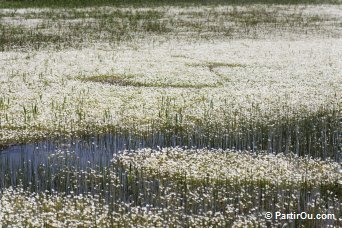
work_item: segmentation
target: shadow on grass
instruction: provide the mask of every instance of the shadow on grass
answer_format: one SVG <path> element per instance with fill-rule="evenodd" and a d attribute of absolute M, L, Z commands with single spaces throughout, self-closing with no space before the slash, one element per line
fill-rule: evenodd
<path fill-rule="evenodd" d="M 219 86 L 219 82 L 217 85 L 203 84 L 189 84 L 185 83 L 181 84 L 175 84 L 156 82 L 143 82 L 135 81 L 134 78 L 138 76 L 136 75 L 114 74 L 112 75 L 101 75 L 84 78 L 81 79 L 82 81 L 87 82 L 95 82 L 113 85 L 123 86 L 142 87 L 147 87 L 168 88 L 192 88 L 197 89 L 206 88 L 208 87 L 213 88 Z"/>

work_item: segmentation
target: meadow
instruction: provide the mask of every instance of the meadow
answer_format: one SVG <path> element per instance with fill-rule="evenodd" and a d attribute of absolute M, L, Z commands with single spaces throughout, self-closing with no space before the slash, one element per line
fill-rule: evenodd
<path fill-rule="evenodd" d="M 0 226 L 57 227 L 166 227 L 342 227 L 342 78 L 341 74 L 342 64 L 342 8 L 339 1 L 231 1 L 124 1 L 0 1 Z M 281 220 L 265 218 L 265 212 L 333 214 L 335 218 L 323 220 Z"/>

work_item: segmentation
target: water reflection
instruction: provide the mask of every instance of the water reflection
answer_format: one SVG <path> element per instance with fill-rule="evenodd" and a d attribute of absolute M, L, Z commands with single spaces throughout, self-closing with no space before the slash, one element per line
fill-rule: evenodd
<path fill-rule="evenodd" d="M 111 165 L 111 161 L 114 154 L 126 149 L 135 149 L 148 147 L 153 148 L 169 146 L 181 146 L 201 148 L 205 147 L 226 149 L 227 148 L 239 150 L 249 150 L 253 151 L 254 145 L 259 144 L 254 141 L 242 140 L 238 138 L 230 138 L 225 135 L 216 136 L 203 134 L 204 133 L 184 136 L 170 135 L 159 133 L 151 134 L 148 136 L 140 136 L 129 134 L 107 133 L 107 134 L 78 137 L 52 139 L 39 142 L 19 145 L 14 145 L 1 148 L 0 153 L 0 188 L 20 185 L 33 191 L 42 191 L 54 189 L 58 189 L 64 191 L 69 191 L 67 185 L 71 184 L 70 180 L 62 179 L 58 177 L 62 173 L 67 171 L 75 176 L 79 173 L 89 172 L 92 170 L 100 173 Z M 89 189 L 83 189 L 82 180 L 75 180 L 78 184 L 78 192 L 82 192 Z M 335 155 L 335 159 L 338 161 L 340 156 Z M 87 182 L 85 175 L 83 179 L 83 183 Z M 266 144 L 260 148 L 269 148 Z M 117 172 L 121 175 L 122 170 L 118 169 Z M 71 174 L 65 174 L 69 179 Z M 290 145 L 288 148 L 295 147 L 294 145 Z M 271 140 L 263 140 L 268 142 Z"/>

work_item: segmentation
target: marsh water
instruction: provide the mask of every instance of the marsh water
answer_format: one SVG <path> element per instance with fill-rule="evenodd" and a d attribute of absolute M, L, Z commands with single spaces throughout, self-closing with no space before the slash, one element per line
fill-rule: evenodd
<path fill-rule="evenodd" d="M 25 186 L 43 181 L 39 179 L 39 173 L 46 173 L 50 176 L 57 174 L 61 169 L 72 168 L 76 171 L 83 171 L 90 169 L 99 171 L 106 167 L 110 166 L 114 155 L 121 151 L 128 150 L 133 150 L 146 147 L 153 148 L 168 146 L 182 146 L 202 148 L 208 146 L 221 147 L 222 143 L 215 142 L 215 144 L 206 142 L 203 138 L 185 138 L 177 136 L 166 137 L 164 134 L 157 134 L 147 137 L 134 136 L 130 134 L 124 134 L 108 133 L 100 135 L 90 135 L 82 137 L 72 138 L 64 138 L 64 137 L 23 144 L 9 145 L 0 149 L 0 188 L 21 185 Z M 37 185 L 33 190 L 46 191 L 45 187 Z M 222 145 L 225 149 L 228 145 Z M 44 174 L 41 178 L 47 178 Z"/>
<path fill-rule="evenodd" d="M 68 194 L 83 194 L 100 195 L 105 202 L 126 202 L 136 206 L 153 205 L 161 208 L 165 207 L 163 199 L 169 194 L 164 189 L 183 194 L 185 189 L 198 188 L 194 186 L 189 186 L 182 180 L 162 180 L 157 177 L 147 177 L 139 170 L 132 171 L 131 168 L 124 167 L 119 163 L 113 164 L 112 160 L 114 156 L 124 150 L 133 150 L 141 148 L 154 148 L 175 146 L 201 148 L 205 147 L 216 148 L 248 149 L 255 143 L 251 141 L 244 143 L 240 140 L 230 140 L 224 137 L 217 137 L 210 141 L 208 137 L 199 137 L 195 135 L 183 137 L 174 135 L 154 134 L 147 137 L 128 134 L 107 133 L 100 135 L 91 135 L 74 138 L 56 138 L 27 144 L 9 145 L 0 150 L 0 189 L 11 187 L 19 187 L 32 192 L 58 192 Z M 306 211 L 308 202 L 318 199 L 321 189 L 296 189 L 288 188 L 284 189 L 254 185 L 243 186 L 227 185 L 215 187 L 218 194 L 222 194 L 231 199 L 231 203 L 237 206 L 240 200 L 239 189 L 244 188 L 251 196 L 258 195 L 251 198 L 252 205 L 262 211 L 272 211 L 277 203 L 290 200 L 286 198 L 292 194 L 297 195 L 298 211 Z M 184 213 L 206 213 L 206 211 L 221 212 L 225 210 L 225 206 L 213 194 L 209 205 L 199 202 L 189 205 L 187 197 L 183 196 L 181 201 L 175 204 L 185 206 Z M 200 194 L 205 195 L 210 187 L 204 185 Z M 326 206 L 334 206 L 336 202 L 326 200 Z M 265 190 L 273 193 L 269 195 L 264 195 Z M 332 224 L 330 220 L 325 224 Z M 269 144 L 263 147 L 270 148 Z M 291 227 L 295 227 L 293 222 Z"/>
<path fill-rule="evenodd" d="M 176 146 L 192 148 L 216 148 L 242 150 L 248 150 L 252 151 L 253 145 L 260 144 L 260 140 L 256 143 L 254 137 L 252 141 L 240 140 L 235 137 L 228 137 L 223 135 L 220 137 L 214 137 L 194 134 L 189 136 L 171 135 L 160 133 L 152 134 L 148 136 L 139 136 L 127 133 L 126 134 L 114 133 L 107 133 L 105 134 L 89 135 L 81 137 L 73 137 L 69 138 L 63 137 L 39 141 L 25 144 L 9 145 L 0 149 L 0 188 L 12 186 L 16 186 L 20 184 L 26 185 L 40 182 L 39 177 L 46 178 L 46 175 L 52 176 L 64 169 L 72 168 L 75 171 L 83 171 L 89 169 L 100 171 L 104 168 L 110 166 L 114 155 L 125 150 L 133 150 L 142 148 L 172 147 Z M 273 148 L 277 148 L 278 143 L 273 139 L 268 136 L 263 147 L 269 150 Z M 342 154 L 338 151 L 334 151 L 332 158 L 336 161 L 340 162 Z M 40 191 L 45 191 L 47 186 L 37 187 L 31 190 Z M 298 146 L 296 141 L 292 141 L 292 145 L 281 147 L 290 147 L 295 148 Z M 271 153 L 278 153 L 274 149 Z M 271 141 L 275 145 L 270 145 Z M 44 173 L 43 176 L 38 174 Z"/>

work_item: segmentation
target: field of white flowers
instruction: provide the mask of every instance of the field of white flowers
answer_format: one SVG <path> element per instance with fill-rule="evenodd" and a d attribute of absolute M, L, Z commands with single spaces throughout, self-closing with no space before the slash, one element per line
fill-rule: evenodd
<path fill-rule="evenodd" d="M 341 162 L 342 158 L 342 5 L 270 5 L 256 4 L 236 6 L 198 6 L 186 7 L 166 6 L 138 8 L 122 7 L 0 9 L 0 178 L 0 225 L 29 226 L 128 226 L 199 226 L 228 227 L 281 226 L 288 222 L 298 226 L 342 226 Z M 151 140 L 164 149 L 151 149 L 129 150 L 116 154 L 108 167 L 81 170 L 76 157 L 69 157 L 74 152 L 64 148 L 54 151 L 61 156 L 45 166 L 36 167 L 26 174 L 30 165 L 8 172 L 15 165 L 1 156 L 1 151 L 17 143 L 29 143 L 63 137 L 81 137 L 85 135 L 104 135 L 111 132 Z M 335 213 L 336 219 L 327 221 L 289 221 L 265 220 L 265 211 L 328 213 Z M 59 169 L 51 168 L 53 164 L 61 165 Z M 197 150 L 190 147 L 214 148 Z"/>

